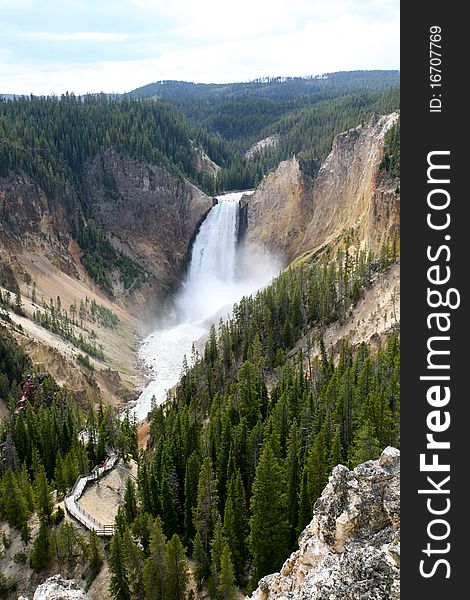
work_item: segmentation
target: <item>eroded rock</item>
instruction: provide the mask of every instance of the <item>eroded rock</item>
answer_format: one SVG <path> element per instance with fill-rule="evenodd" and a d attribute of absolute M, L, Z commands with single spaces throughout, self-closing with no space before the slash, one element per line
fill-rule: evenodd
<path fill-rule="evenodd" d="M 291 555 L 284 564 L 280 573 L 270 575 L 262 579 L 250 600 L 399 600 L 400 534 L 400 452 L 392 447 L 387 447 L 379 459 L 361 464 L 352 471 L 341 465 L 335 468 L 323 493 L 314 506 L 314 517 L 300 537 L 298 550 Z"/>

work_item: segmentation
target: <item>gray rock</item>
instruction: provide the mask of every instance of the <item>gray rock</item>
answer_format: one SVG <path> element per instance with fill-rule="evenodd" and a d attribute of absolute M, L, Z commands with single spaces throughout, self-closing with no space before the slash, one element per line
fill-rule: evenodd
<path fill-rule="evenodd" d="M 361 464 L 352 471 L 341 465 L 335 467 L 327 485 L 314 507 L 313 519 L 301 535 L 298 550 L 292 554 L 284 564 L 280 572 L 263 578 L 250 600 L 399 600 L 400 534 L 400 454 L 397 449 L 388 446 L 379 459 Z"/>
<path fill-rule="evenodd" d="M 59 574 L 49 578 L 37 588 L 34 594 L 33 600 L 90 600 L 89 596 L 80 588 L 74 579 L 68 580 L 65 579 Z"/>

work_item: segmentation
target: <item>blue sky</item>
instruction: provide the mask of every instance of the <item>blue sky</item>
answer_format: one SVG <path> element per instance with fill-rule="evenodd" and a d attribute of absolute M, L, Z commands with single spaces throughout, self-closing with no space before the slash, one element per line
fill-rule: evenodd
<path fill-rule="evenodd" d="M 105 91 L 120 92 L 163 79 L 176 79 L 201 82 L 247 81 L 261 76 L 307 75 L 340 70 L 367 69 L 399 69 L 399 0 L 232 0 L 48 0 L 0 0 L 0 93 L 27 93 L 44 94 L 71 91 L 78 93 Z"/>

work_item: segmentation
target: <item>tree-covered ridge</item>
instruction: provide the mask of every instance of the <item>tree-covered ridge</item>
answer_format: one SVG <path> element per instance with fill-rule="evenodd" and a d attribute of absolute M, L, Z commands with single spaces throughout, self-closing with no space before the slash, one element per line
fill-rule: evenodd
<path fill-rule="evenodd" d="M 197 183 L 202 183 L 202 174 L 197 171 L 194 159 L 194 145 L 205 144 L 204 148 L 214 160 L 223 164 L 225 157 L 223 145 L 211 136 L 188 123 L 174 107 L 164 102 L 151 102 L 111 97 L 104 95 L 79 97 L 67 94 L 60 97 L 23 97 L 10 101 L 0 100 L 0 176 L 5 176 L 10 169 L 22 169 L 49 194 L 61 194 L 68 183 L 74 185 L 80 196 L 82 171 L 86 162 L 105 149 L 112 147 L 124 154 L 154 164 L 162 165 L 177 175 L 185 176 Z M 86 209 L 86 197 L 80 198 Z"/>
<path fill-rule="evenodd" d="M 239 96 L 249 96 L 278 101 L 287 101 L 309 96 L 319 97 L 327 95 L 336 96 L 352 91 L 380 91 L 399 85 L 399 71 L 374 70 L 370 71 L 360 71 L 338 72 L 306 77 L 270 77 L 260 78 L 247 82 L 219 84 L 209 83 L 198 83 L 170 80 L 155 82 L 136 89 L 129 94 L 133 97 L 144 98 L 156 97 L 166 99 L 176 103 L 191 102 L 195 105 L 194 110 L 200 110 L 199 101 L 207 104 L 216 103 L 228 98 L 233 98 Z M 206 109 L 212 112 L 212 108 Z"/>
<path fill-rule="evenodd" d="M 54 563 L 59 570 L 65 564 L 69 568 L 77 561 L 90 566 L 89 583 L 95 577 L 103 561 L 103 546 L 94 533 L 87 539 L 72 523 L 61 523 L 65 512 L 55 505 L 73 485 L 80 473 L 88 473 L 91 468 L 106 458 L 111 447 L 126 457 L 130 454 L 137 456 L 137 438 L 135 424 L 127 417 L 119 419 L 113 409 L 100 406 L 96 412 L 91 408 L 86 415 L 78 407 L 67 389 L 59 387 L 49 374 L 35 372 L 31 363 L 9 332 L 3 326 L 0 330 L 0 394 L 8 403 L 8 413 L 0 423 L 0 519 L 6 521 L 20 533 L 27 551 L 17 553 L 13 559 L 38 571 L 49 568 Z M 9 580 L 0 570 L 0 592 L 14 592 L 16 582 Z M 33 513 L 37 514 L 40 524 L 36 537 L 32 540 L 31 519 Z M 81 441 L 78 434 L 86 424 L 89 435 L 86 444 Z M 9 543 L 8 536 L 0 529 L 5 547 Z"/>
<path fill-rule="evenodd" d="M 280 161 L 288 159 L 296 155 L 312 162 L 312 166 L 324 160 L 330 151 L 335 135 L 369 121 L 373 114 L 387 114 L 399 109 L 399 91 L 397 87 L 384 92 L 373 91 L 347 94 L 336 98 L 322 99 L 315 103 L 293 107 L 278 118 L 279 110 L 274 112 L 271 119 L 264 118 L 255 138 L 245 138 L 234 143 L 240 152 L 218 173 L 218 186 L 224 189 L 239 188 L 248 185 L 250 181 L 259 182 L 263 176 L 278 165 Z M 247 147 L 255 141 L 269 137 L 274 134 L 279 134 L 277 143 L 273 146 L 269 147 L 249 158 L 245 158 L 242 154 Z M 227 120 L 227 127 L 236 128 L 238 120 L 243 124 L 243 99 L 237 99 L 238 106 Z M 255 110 L 250 118 L 255 119 L 256 114 Z"/>

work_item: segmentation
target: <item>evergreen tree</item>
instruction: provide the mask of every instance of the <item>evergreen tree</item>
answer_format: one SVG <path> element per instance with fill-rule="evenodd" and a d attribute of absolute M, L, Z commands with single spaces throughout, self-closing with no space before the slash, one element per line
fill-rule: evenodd
<path fill-rule="evenodd" d="M 226 540 L 223 534 L 223 528 L 220 516 L 214 530 L 214 534 L 211 543 L 211 579 L 209 588 L 213 597 L 217 594 L 219 583 L 220 565 L 223 549 L 226 543 Z"/>
<path fill-rule="evenodd" d="M 153 524 L 149 548 L 149 555 L 144 564 L 144 580 L 145 600 L 165 600 L 166 596 L 166 591 L 165 584 L 166 580 L 165 567 L 167 541 L 163 531 L 161 519 L 157 517 Z"/>
<path fill-rule="evenodd" d="M 53 509 L 52 494 L 47 478 L 46 472 L 41 462 L 37 468 L 34 485 L 36 504 L 36 506 L 40 519 L 46 523 L 50 522 Z"/>
<path fill-rule="evenodd" d="M 209 546 L 217 520 L 219 516 L 218 505 L 217 482 L 213 474 L 212 465 L 210 458 L 206 458 L 202 465 L 199 479 L 197 503 L 194 513 L 194 523 L 196 531 L 199 533 L 206 556 L 209 556 Z"/>
<path fill-rule="evenodd" d="M 89 581 L 91 581 L 95 578 L 99 571 L 103 562 L 103 557 L 102 544 L 95 530 L 92 530 L 90 534 L 89 543 L 87 551 L 90 564 L 91 572 L 90 576 Z"/>
<path fill-rule="evenodd" d="M 296 420 L 294 420 L 290 430 L 288 444 L 286 462 L 287 484 L 287 498 L 288 510 L 287 515 L 290 531 L 289 541 L 292 549 L 295 543 L 298 522 L 299 502 L 300 480 L 301 476 L 300 467 L 300 436 Z"/>
<path fill-rule="evenodd" d="M 209 572 L 210 568 L 208 557 L 203 544 L 201 536 L 199 532 L 197 532 L 193 544 L 193 558 L 196 562 L 195 576 L 197 588 L 200 589 L 205 578 Z"/>
<path fill-rule="evenodd" d="M 309 487 L 309 481 L 307 464 L 305 465 L 302 474 L 299 502 L 298 523 L 296 535 L 299 536 L 312 518 L 313 505 L 311 499 L 311 495 Z"/>
<path fill-rule="evenodd" d="M 185 553 L 184 548 L 178 535 L 174 534 L 170 541 L 168 542 L 165 563 L 166 582 L 165 586 L 166 590 L 166 600 L 186 600 L 189 581 L 188 565 Z"/>
<path fill-rule="evenodd" d="M 129 575 L 127 571 L 127 558 L 122 536 L 120 532 L 116 530 L 112 538 L 111 538 L 108 562 L 111 573 L 109 588 L 110 595 L 116 600 L 131 600 L 131 595 L 129 581 Z"/>
<path fill-rule="evenodd" d="M 237 472 L 232 475 L 229 481 L 227 499 L 224 512 L 224 534 L 227 539 L 234 565 L 237 581 L 240 582 L 243 575 L 247 556 L 246 540 L 247 534 L 247 523 L 245 503 L 245 493 L 240 472 L 237 468 Z"/>
<path fill-rule="evenodd" d="M 250 519 L 250 545 L 253 557 L 254 569 L 254 580 L 258 581 L 262 576 L 279 569 L 289 550 L 289 528 L 287 520 L 287 507 L 285 474 L 269 443 L 264 445 L 253 485 L 253 492 L 250 504 L 252 515 Z"/>
<path fill-rule="evenodd" d="M 135 485 L 131 477 L 129 477 L 126 482 L 125 488 L 124 499 L 124 510 L 127 522 L 131 525 L 137 515 L 137 501 Z"/>
<path fill-rule="evenodd" d="M 217 600 L 236 600 L 238 596 L 237 589 L 235 584 L 234 567 L 231 560 L 230 547 L 225 543 L 222 553 L 220 563 L 220 570 L 218 579 Z"/>
<path fill-rule="evenodd" d="M 50 538 L 47 523 L 42 520 L 38 534 L 34 541 L 30 554 L 30 564 L 33 569 L 37 571 L 45 569 L 49 566 L 51 559 L 51 553 Z"/>
<path fill-rule="evenodd" d="M 380 455 L 380 447 L 378 439 L 375 436 L 375 431 L 372 425 L 369 421 L 366 421 L 356 432 L 351 450 L 351 467 L 354 467 L 368 460 L 375 459 Z"/>
<path fill-rule="evenodd" d="M 196 450 L 190 456 L 187 462 L 185 472 L 185 480 L 184 493 L 185 497 L 184 514 L 184 519 L 185 543 L 188 544 L 194 538 L 195 532 L 193 517 L 193 511 L 197 503 L 198 486 L 200 467 L 200 463 Z"/>
<path fill-rule="evenodd" d="M 27 497 L 18 484 L 17 480 L 10 467 L 6 471 L 1 481 L 0 490 L 0 507 L 2 512 L 9 524 L 17 528 L 21 533 L 23 540 L 29 539 L 28 519 L 30 512 L 30 507 L 28 507 Z"/>

